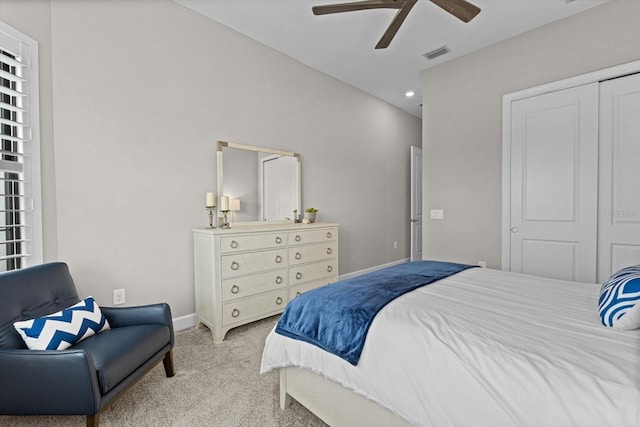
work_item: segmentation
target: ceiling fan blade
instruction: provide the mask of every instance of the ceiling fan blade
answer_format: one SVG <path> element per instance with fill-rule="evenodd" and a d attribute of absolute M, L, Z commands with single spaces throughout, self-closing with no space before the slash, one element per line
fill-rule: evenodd
<path fill-rule="evenodd" d="M 480 13 L 481 9 L 478 7 L 464 0 L 429 0 L 449 13 L 453 15 L 465 23 L 471 21 L 474 17 Z"/>
<path fill-rule="evenodd" d="M 397 12 L 393 20 L 375 47 L 375 49 L 382 49 L 387 48 L 394 37 L 410 11 L 415 4 L 416 4 L 417 0 L 406 0 L 403 7 Z"/>
<path fill-rule="evenodd" d="M 338 13 L 362 10 L 381 8 L 393 8 L 400 9 L 403 5 L 405 1 L 391 0 L 365 0 L 365 1 L 337 4 L 323 5 L 311 7 L 314 15 L 320 15 Z"/>

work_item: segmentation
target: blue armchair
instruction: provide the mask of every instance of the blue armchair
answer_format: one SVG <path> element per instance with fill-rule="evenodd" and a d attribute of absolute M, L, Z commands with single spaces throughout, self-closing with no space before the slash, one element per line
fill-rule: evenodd
<path fill-rule="evenodd" d="M 29 350 L 13 326 L 14 322 L 38 317 L 62 310 L 80 301 L 67 265 L 63 263 L 50 263 L 0 274 L 0 415 L 87 415 L 87 426 L 98 426 L 100 414 L 133 384 L 162 360 L 167 378 L 175 375 L 172 354 L 174 336 L 170 307 L 166 304 L 118 308 L 100 307 L 111 328 L 83 340 L 65 350 Z"/>

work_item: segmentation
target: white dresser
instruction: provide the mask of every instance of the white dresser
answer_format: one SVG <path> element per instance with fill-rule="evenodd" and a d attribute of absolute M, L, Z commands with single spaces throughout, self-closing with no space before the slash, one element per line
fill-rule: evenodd
<path fill-rule="evenodd" d="M 212 331 L 215 344 L 221 342 L 230 329 L 250 322 L 281 313 L 289 300 L 306 291 L 336 281 L 338 276 L 338 225 L 330 223 L 298 224 L 287 223 L 270 225 L 236 225 L 231 229 L 194 229 L 194 260 L 196 324 L 204 324 Z"/>

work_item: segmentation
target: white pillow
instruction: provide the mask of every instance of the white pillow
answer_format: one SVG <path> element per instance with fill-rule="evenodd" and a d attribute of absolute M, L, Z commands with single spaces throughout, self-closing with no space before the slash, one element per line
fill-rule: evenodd
<path fill-rule="evenodd" d="M 611 276 L 603 285 L 600 292 L 599 303 L 599 312 L 602 324 L 611 327 L 626 330 L 640 329 L 640 264 L 622 269 Z"/>
<path fill-rule="evenodd" d="M 59 312 L 30 320 L 15 322 L 14 327 L 21 336 L 28 348 L 32 350 L 62 350 L 70 347 L 74 344 L 99 332 L 110 329 L 110 325 L 102 313 L 98 305 L 91 296 L 84 300 Z"/>

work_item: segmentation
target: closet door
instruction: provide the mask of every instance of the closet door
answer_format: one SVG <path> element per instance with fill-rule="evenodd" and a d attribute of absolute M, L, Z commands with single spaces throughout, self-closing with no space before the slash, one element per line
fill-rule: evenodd
<path fill-rule="evenodd" d="M 640 73 L 601 83 L 600 119 L 600 183 L 598 254 L 598 281 L 603 282 L 614 272 L 626 266 L 640 264 Z"/>
<path fill-rule="evenodd" d="M 594 83 L 512 102 L 511 148 L 510 271 L 568 280 L 591 282 L 596 281 L 596 265 L 598 158 L 598 84 Z"/>

